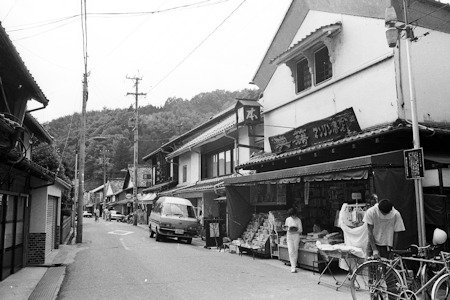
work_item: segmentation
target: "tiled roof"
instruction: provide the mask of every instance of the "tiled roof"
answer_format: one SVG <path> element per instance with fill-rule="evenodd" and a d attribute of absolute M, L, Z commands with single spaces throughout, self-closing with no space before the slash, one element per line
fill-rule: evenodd
<path fill-rule="evenodd" d="M 215 189 L 223 188 L 224 186 L 223 184 L 225 179 L 234 177 L 238 176 L 236 174 L 232 174 L 232 175 L 225 176 L 209 179 L 203 180 L 193 184 L 182 187 L 177 188 L 159 193 L 160 196 L 178 195 L 178 194 L 195 192 L 212 191 Z"/>
<path fill-rule="evenodd" d="M 122 190 L 124 180 L 122 179 L 111 179 L 113 180 L 109 180 L 110 185 L 113 193 L 114 194 L 121 190 Z"/>
<path fill-rule="evenodd" d="M 296 51 L 302 49 L 311 45 L 311 42 L 315 42 L 317 38 L 324 35 L 329 36 L 334 34 L 340 31 L 341 27 L 341 22 L 337 22 L 332 24 L 326 25 L 319 28 L 312 32 L 295 44 L 289 48 L 285 51 L 281 53 L 276 57 L 271 60 L 270 63 L 278 62 L 284 60 L 290 56 L 296 53 Z"/>
<path fill-rule="evenodd" d="M 190 148 L 195 147 L 202 143 L 219 135 L 224 133 L 234 127 L 236 123 L 236 117 L 234 114 L 229 116 L 219 123 L 206 131 L 194 139 L 168 155 L 168 158 L 172 158 L 177 156 L 190 150 Z"/>
<path fill-rule="evenodd" d="M 16 67 L 15 71 L 19 74 L 24 76 L 28 81 L 31 87 L 33 95 L 36 101 L 40 102 L 46 106 L 49 102 L 48 100 L 26 66 L 19 54 L 16 48 L 9 37 L 6 31 L 0 23 L 0 57 L 4 57 L 6 59 L 10 58 L 14 60 L 15 66 Z"/>
<path fill-rule="evenodd" d="M 312 152 L 326 148 L 332 147 L 375 136 L 379 135 L 399 129 L 404 129 L 406 125 L 393 126 L 395 125 L 386 125 L 380 128 L 368 130 L 336 141 L 328 142 L 321 144 L 302 149 L 298 149 L 291 151 L 285 152 L 280 154 L 272 153 L 264 153 L 250 158 L 248 162 L 240 165 L 237 167 L 241 168 L 252 165 L 269 162 L 282 159 L 288 158 L 302 154 Z"/>

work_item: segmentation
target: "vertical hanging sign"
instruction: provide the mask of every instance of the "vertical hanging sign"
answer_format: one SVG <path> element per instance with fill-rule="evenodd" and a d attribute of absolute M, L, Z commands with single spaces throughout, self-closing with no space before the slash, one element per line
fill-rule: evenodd
<path fill-rule="evenodd" d="M 404 157 L 405 173 L 406 179 L 414 179 L 423 178 L 424 176 L 424 161 L 423 148 L 417 148 L 419 149 L 404 150 Z"/>

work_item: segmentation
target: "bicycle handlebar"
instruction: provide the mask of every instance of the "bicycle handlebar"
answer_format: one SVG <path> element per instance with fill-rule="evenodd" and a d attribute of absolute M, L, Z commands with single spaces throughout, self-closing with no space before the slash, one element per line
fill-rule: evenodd
<path fill-rule="evenodd" d="M 430 245 L 423 246 L 421 247 L 414 244 L 411 244 L 406 250 L 402 250 L 390 249 L 389 251 L 398 255 L 403 256 L 409 255 L 414 256 L 427 256 L 427 250 L 429 250 L 433 246 L 429 244 Z"/>

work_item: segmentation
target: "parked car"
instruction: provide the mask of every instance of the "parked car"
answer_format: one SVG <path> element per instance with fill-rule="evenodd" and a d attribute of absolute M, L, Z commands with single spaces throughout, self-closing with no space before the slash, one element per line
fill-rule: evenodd
<path fill-rule="evenodd" d="M 195 213 L 192 203 L 187 199 L 175 197 L 161 197 L 155 204 L 151 212 L 149 222 L 150 237 L 156 236 L 156 240 L 159 241 L 165 237 L 176 237 L 180 240 L 185 240 L 189 245 L 192 241 L 192 239 L 197 233 L 200 225 Z"/>
<path fill-rule="evenodd" d="M 122 221 L 125 217 L 124 215 L 119 212 L 115 210 L 110 210 L 111 220 L 116 220 L 117 222 Z"/>
<path fill-rule="evenodd" d="M 91 213 L 87 211 L 83 211 L 83 217 L 86 217 L 91 218 L 92 216 L 92 214 Z"/>

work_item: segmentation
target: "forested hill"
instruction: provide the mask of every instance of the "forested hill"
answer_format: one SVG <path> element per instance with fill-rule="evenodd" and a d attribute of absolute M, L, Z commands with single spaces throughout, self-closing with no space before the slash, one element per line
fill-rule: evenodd
<path fill-rule="evenodd" d="M 139 107 L 139 163 L 143 163 L 142 158 L 173 138 L 188 131 L 194 127 L 206 121 L 212 116 L 235 104 L 237 98 L 258 99 L 259 90 L 245 90 L 232 92 L 220 90 L 207 93 L 201 93 L 188 100 L 177 98 L 169 98 L 161 108 L 150 105 Z M 133 163 L 134 107 L 127 109 L 104 109 L 100 111 L 87 111 L 86 121 L 85 191 L 103 184 L 103 145 L 105 149 L 107 176 L 112 178 L 124 176 L 122 170 Z M 55 172 L 59 165 L 60 171 L 70 179 L 74 179 L 75 154 L 79 147 L 81 115 L 77 112 L 76 114 L 59 118 L 43 125 L 54 138 L 54 153 L 49 153 L 48 147 L 42 147 L 36 146 L 33 156 L 34 160 Z M 97 141 L 92 138 L 101 136 L 109 139 L 105 142 Z M 62 164 L 52 162 L 57 156 L 62 157 Z"/>

